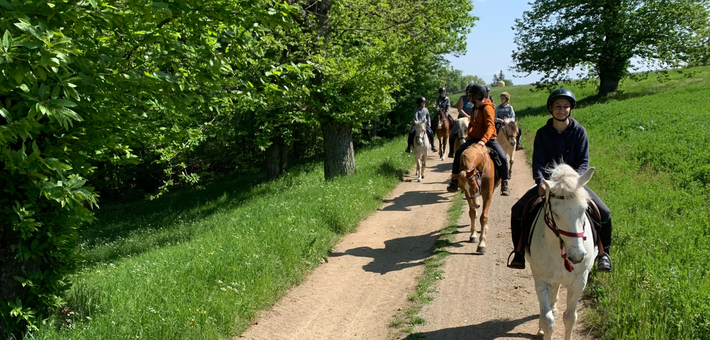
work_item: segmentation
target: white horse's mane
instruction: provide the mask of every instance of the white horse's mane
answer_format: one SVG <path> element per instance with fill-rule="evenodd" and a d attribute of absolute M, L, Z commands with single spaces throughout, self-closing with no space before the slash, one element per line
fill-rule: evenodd
<path fill-rule="evenodd" d="M 548 181 L 551 185 L 550 192 L 557 196 L 563 196 L 567 199 L 574 199 L 577 203 L 586 207 L 589 196 L 588 191 L 578 184 L 580 176 L 572 167 L 563 163 L 560 164 L 554 163 L 545 170 L 550 174 L 550 180 Z"/>

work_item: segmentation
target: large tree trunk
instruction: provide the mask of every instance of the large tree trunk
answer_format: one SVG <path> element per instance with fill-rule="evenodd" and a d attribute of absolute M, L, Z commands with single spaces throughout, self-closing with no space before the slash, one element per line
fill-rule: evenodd
<path fill-rule="evenodd" d="M 321 123 L 323 138 L 325 155 L 324 166 L 325 179 L 329 180 L 341 175 L 345 175 L 353 173 L 356 169 L 354 157 L 354 152 L 352 140 L 352 126 L 330 120 L 329 121 Z"/>
<path fill-rule="evenodd" d="M 605 96 L 610 93 L 616 92 L 618 89 L 618 85 L 620 80 L 620 76 L 606 75 L 600 75 L 600 85 L 599 89 L 598 94 L 602 96 Z"/>
<path fill-rule="evenodd" d="M 282 137 L 276 137 L 272 139 L 272 144 L 266 149 L 265 166 L 268 180 L 272 180 L 278 178 L 285 170 L 287 164 L 288 146 Z"/>
<path fill-rule="evenodd" d="M 604 96 L 617 91 L 619 82 L 626 71 L 630 57 L 625 49 L 623 26 L 619 19 L 619 14 L 622 7 L 621 0 L 606 0 L 603 4 L 602 9 L 601 20 L 603 23 L 604 35 L 604 41 L 601 48 L 598 69 L 600 80 L 600 84 L 598 94 Z"/>

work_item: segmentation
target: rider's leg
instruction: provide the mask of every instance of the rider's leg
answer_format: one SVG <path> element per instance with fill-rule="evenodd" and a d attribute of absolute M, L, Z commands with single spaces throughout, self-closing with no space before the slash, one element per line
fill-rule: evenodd
<path fill-rule="evenodd" d="M 450 133 L 449 136 L 449 145 L 450 145 L 448 158 L 449 157 L 454 157 L 454 151 L 457 151 L 453 149 L 456 138 L 458 138 L 458 126 L 456 123 L 452 128 Z"/>
<path fill-rule="evenodd" d="M 502 181 L 501 186 L 501 195 L 505 196 L 509 195 L 508 181 L 509 177 L 509 164 L 506 156 L 502 148 L 495 138 L 487 142 L 486 146 L 490 148 L 495 150 L 502 163 L 499 169 L 500 173 L 498 174 Z"/>
<path fill-rule="evenodd" d="M 430 143 L 431 149 L 433 152 L 437 152 L 437 150 L 434 144 L 434 133 L 430 126 L 426 125 L 426 132 L 428 136 Z"/>
<path fill-rule="evenodd" d="M 461 155 L 466 148 L 478 141 L 469 140 L 460 146 L 460 148 L 456 151 L 453 162 L 452 167 L 452 175 L 457 175 L 460 171 L 460 161 Z M 451 182 L 447 188 L 447 191 L 452 192 L 456 192 L 458 189 L 458 181 L 452 178 Z"/>
<path fill-rule="evenodd" d="M 404 151 L 408 153 L 411 152 L 411 148 L 413 144 L 415 133 L 415 128 L 416 127 L 412 126 L 409 133 L 408 138 L 408 145 L 406 150 Z"/>
<path fill-rule="evenodd" d="M 525 263 L 524 253 L 525 249 L 525 240 L 520 240 L 524 233 L 522 217 L 524 209 L 529 200 L 538 195 L 538 187 L 536 186 L 527 191 L 513 206 L 511 210 L 511 232 L 513 245 L 514 249 L 512 253 L 514 256 L 512 261 L 508 265 L 508 267 L 516 269 L 525 269 Z"/>
<path fill-rule="evenodd" d="M 602 243 L 604 254 L 597 257 L 597 271 L 602 272 L 608 272 L 612 271 L 612 265 L 609 253 L 611 243 L 612 225 L 610 210 L 596 194 L 590 189 L 585 186 L 585 188 L 589 194 L 591 200 L 598 206 L 601 217 L 602 223 L 599 233 L 599 236 Z"/>
<path fill-rule="evenodd" d="M 516 140 L 516 150 L 522 150 L 524 149 L 520 142 L 522 130 L 519 127 L 518 130 L 518 134 Z"/>

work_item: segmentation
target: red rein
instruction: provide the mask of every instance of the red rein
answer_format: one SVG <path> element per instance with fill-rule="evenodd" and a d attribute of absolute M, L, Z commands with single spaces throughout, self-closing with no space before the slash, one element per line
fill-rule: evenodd
<path fill-rule="evenodd" d="M 584 234 L 584 230 L 586 223 L 583 227 L 583 233 L 572 233 L 562 230 L 560 230 L 557 226 L 551 211 L 551 205 L 548 198 L 547 207 L 544 215 L 544 219 L 548 228 L 552 230 L 558 238 L 560 238 L 560 234 L 565 236 L 572 237 L 582 238 L 585 242 L 587 238 Z M 564 261 L 564 268 L 569 272 L 573 272 L 574 268 L 571 262 L 567 257 L 565 246 L 562 241 L 561 255 Z"/>

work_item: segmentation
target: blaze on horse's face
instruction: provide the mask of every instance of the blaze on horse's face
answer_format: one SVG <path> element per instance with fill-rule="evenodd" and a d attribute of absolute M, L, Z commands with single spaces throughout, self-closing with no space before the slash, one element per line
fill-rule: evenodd
<path fill-rule="evenodd" d="M 513 146 L 517 145 L 516 144 L 518 132 L 518 128 L 517 123 L 515 120 L 511 119 L 505 121 L 505 126 L 504 124 L 503 128 L 505 131 L 506 137 L 508 142 Z"/>
<path fill-rule="evenodd" d="M 481 189 L 479 181 L 477 175 L 478 171 L 474 170 L 466 171 L 465 170 L 460 172 L 458 181 L 460 189 L 463 191 L 467 198 L 471 198 L 477 196 L 475 200 L 476 208 L 480 208 L 481 202 L 480 195 Z"/>

